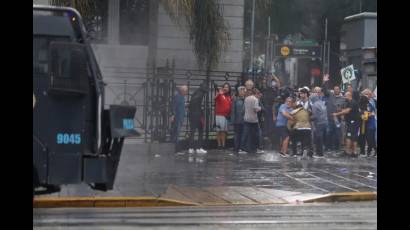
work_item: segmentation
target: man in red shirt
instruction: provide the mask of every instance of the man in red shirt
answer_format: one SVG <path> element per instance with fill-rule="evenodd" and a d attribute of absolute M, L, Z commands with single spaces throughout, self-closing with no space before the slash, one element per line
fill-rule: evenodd
<path fill-rule="evenodd" d="M 216 96 L 215 99 L 215 115 L 216 113 L 215 121 L 216 125 L 217 137 L 218 149 L 220 150 L 224 148 L 225 148 L 225 143 L 228 130 L 228 117 L 230 116 L 231 110 L 231 100 L 232 102 L 231 93 L 231 88 L 229 84 L 230 83 L 224 83 L 223 87 L 219 89 L 219 91 Z"/>

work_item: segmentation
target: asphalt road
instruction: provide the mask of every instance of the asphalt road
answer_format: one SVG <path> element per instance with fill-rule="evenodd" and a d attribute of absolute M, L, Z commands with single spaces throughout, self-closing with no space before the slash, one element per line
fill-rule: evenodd
<path fill-rule="evenodd" d="M 147 208 L 91 208 L 33 209 L 33 229 L 44 230 L 58 229 L 71 230 L 120 230 L 143 229 L 237 229 L 287 229 L 291 230 L 306 229 L 324 230 L 335 229 L 363 230 L 368 229 L 377 229 L 377 201 L 371 202 L 355 202 L 288 205 L 276 205 L 272 206 L 262 205 L 255 206 L 251 205 L 206 207 Z"/>

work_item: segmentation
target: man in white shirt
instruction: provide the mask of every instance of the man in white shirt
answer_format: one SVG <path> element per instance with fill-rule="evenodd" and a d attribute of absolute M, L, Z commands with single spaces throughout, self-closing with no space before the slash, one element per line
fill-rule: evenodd
<path fill-rule="evenodd" d="M 253 88 L 252 95 L 245 98 L 244 105 L 245 112 L 244 117 L 244 129 L 241 144 L 242 145 L 241 149 L 249 153 L 256 153 L 257 147 L 258 124 L 258 118 L 257 114 L 261 109 L 259 103 L 259 99 L 254 95 L 259 94 L 259 90 Z"/>

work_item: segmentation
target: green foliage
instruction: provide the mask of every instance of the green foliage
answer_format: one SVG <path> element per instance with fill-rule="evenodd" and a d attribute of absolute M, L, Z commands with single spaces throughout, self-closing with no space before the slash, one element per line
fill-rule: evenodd
<path fill-rule="evenodd" d="M 230 36 L 222 14 L 222 9 L 217 0 L 167 0 L 163 0 L 162 2 L 166 10 L 174 21 L 181 26 L 186 26 L 189 33 L 189 37 L 196 55 L 198 64 L 200 67 L 204 67 L 208 71 L 216 67 L 219 62 L 221 56 L 228 47 L 230 42 Z"/>

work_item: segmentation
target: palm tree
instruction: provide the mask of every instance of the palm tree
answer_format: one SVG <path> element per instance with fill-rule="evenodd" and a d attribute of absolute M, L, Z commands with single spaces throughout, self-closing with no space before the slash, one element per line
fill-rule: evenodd
<path fill-rule="evenodd" d="M 210 71 L 218 65 L 221 56 L 228 47 L 230 42 L 230 37 L 222 15 L 222 9 L 217 0 L 161 0 L 164 7 L 170 16 L 172 20 L 181 26 L 184 19 L 186 21 L 189 34 L 189 38 L 194 50 L 197 60 L 198 66 L 206 69 L 206 82 L 209 87 L 210 81 Z M 209 124 L 209 117 L 210 112 L 209 108 L 210 94 L 207 94 L 205 103 L 206 119 L 206 123 Z M 205 132 L 206 139 L 208 140 L 209 135 L 209 127 L 207 124 Z"/>

